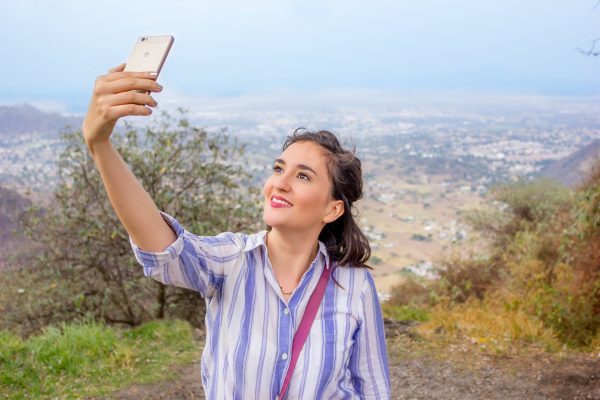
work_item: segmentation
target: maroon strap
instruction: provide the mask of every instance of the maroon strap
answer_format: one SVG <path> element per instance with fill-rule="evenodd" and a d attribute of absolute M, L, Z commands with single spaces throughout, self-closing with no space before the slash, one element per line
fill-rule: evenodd
<path fill-rule="evenodd" d="M 294 336 L 292 346 L 292 356 L 289 367 L 282 387 L 278 399 L 282 400 L 284 397 L 300 353 L 309 333 L 312 324 L 325 292 L 326 287 L 331 273 L 331 264 L 329 267 L 325 266 L 316 287 L 311 296 L 297 331 Z"/>

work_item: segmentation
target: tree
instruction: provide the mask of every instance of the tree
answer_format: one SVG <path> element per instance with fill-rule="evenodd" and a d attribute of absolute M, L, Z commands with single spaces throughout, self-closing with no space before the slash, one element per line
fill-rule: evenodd
<path fill-rule="evenodd" d="M 581 54 L 588 56 L 600 56 L 600 50 L 598 50 L 597 46 L 600 42 L 600 38 L 595 38 L 597 39 L 592 40 L 590 47 L 586 50 L 580 48 L 578 49 Z M 594 7 L 592 8 L 596 9 L 600 7 L 600 1 L 597 1 Z"/>
<path fill-rule="evenodd" d="M 480 210 L 471 210 L 465 213 L 464 220 L 485 237 L 492 239 L 496 248 L 501 249 L 506 249 L 506 245 L 514 240 L 515 236 L 522 232 L 539 229 L 543 231 L 548 224 L 552 225 L 555 217 L 571 208 L 573 195 L 570 190 L 554 180 L 546 178 L 539 178 L 533 181 L 521 180 L 514 182 L 497 185 L 491 189 L 491 200 L 499 206 Z"/>
<path fill-rule="evenodd" d="M 30 271 L 36 275 L 43 291 L 30 300 L 34 305 L 28 313 L 29 322 L 39 327 L 48 323 L 85 316 L 101 319 L 107 322 L 136 325 L 151 319 L 172 316 L 186 319 L 198 326 L 203 322 L 203 300 L 196 292 L 163 285 L 143 276 L 141 267 L 135 260 L 127 235 L 110 204 L 98 172 L 87 150 L 79 130 L 61 134 L 66 146 L 59 160 L 59 184 L 54 192 L 54 207 L 45 209 L 35 206 L 28 209 L 21 222 L 29 239 L 43 244 L 44 251 L 35 257 Z M 244 146 L 222 131 L 211 134 L 190 124 L 181 108 L 177 121 L 166 113 L 145 128 L 143 134 L 129 124 L 125 124 L 125 133 L 113 133 L 112 142 L 160 209 L 176 217 L 187 230 L 199 235 L 212 235 L 225 231 L 251 231 L 259 228 L 259 190 L 249 184 L 251 176 L 245 172 Z"/>

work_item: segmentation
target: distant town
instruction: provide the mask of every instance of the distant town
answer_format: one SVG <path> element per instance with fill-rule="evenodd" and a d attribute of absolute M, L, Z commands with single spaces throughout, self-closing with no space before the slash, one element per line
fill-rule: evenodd
<path fill-rule="evenodd" d="M 534 98 L 522 98 L 498 104 L 484 101 L 474 104 L 455 104 L 450 102 L 412 106 L 408 103 L 353 107 L 314 109 L 240 106 L 206 109 L 190 109 L 186 115 L 192 123 L 209 131 L 224 129 L 247 146 L 245 159 L 231 161 L 245 166 L 254 176 L 253 183 L 260 187 L 271 170 L 272 161 L 279 153 L 285 137 L 299 127 L 330 130 L 340 135 L 349 147 L 355 146 L 363 165 L 365 196 L 357 205 L 360 223 L 371 242 L 373 253 L 371 260 L 378 287 L 382 295 L 406 273 L 429 276 L 437 257 L 470 239 L 470 230 L 461 219 L 461 214 L 482 204 L 490 188 L 496 184 L 535 176 L 554 163 L 574 153 L 600 138 L 600 103 L 574 99 Z M 0 132 L 0 184 L 33 199 L 46 197 L 57 179 L 57 162 L 63 146 L 57 134 L 33 131 L 15 134 Z"/>

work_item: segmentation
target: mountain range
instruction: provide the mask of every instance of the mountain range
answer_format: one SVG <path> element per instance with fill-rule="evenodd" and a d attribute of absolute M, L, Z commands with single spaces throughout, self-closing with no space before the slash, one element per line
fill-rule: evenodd
<path fill-rule="evenodd" d="M 0 106 L 0 139 L 9 139 L 19 134 L 30 133 L 37 133 L 44 137 L 51 138 L 58 138 L 60 133 L 68 126 L 72 128 L 79 128 L 84 120 L 80 117 L 74 117 L 64 116 L 56 112 L 45 112 L 29 104 L 19 104 L 21 105 Z"/>

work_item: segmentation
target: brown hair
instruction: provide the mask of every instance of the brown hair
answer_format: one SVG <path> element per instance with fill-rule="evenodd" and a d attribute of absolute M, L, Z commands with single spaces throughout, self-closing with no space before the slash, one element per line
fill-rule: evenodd
<path fill-rule="evenodd" d="M 283 152 L 294 143 L 302 141 L 311 141 L 321 146 L 325 151 L 327 167 L 332 186 L 331 197 L 336 200 L 342 200 L 344 204 L 344 212 L 340 217 L 323 228 L 318 239 L 326 245 L 327 251 L 331 259 L 341 266 L 343 265 L 373 269 L 365 263 L 371 256 L 371 249 L 367 238 L 357 225 L 353 212 L 353 204 L 363 197 L 363 186 L 361 162 L 355 155 L 356 150 L 355 146 L 351 151 L 343 149 L 336 135 L 323 129 L 315 133 L 304 128 L 298 128 L 286 140 L 283 146 Z"/>

